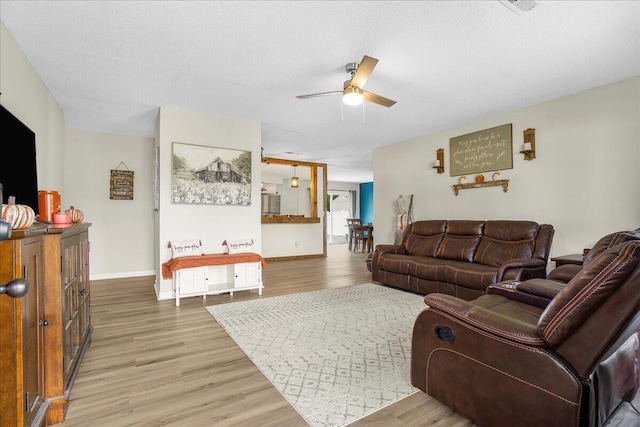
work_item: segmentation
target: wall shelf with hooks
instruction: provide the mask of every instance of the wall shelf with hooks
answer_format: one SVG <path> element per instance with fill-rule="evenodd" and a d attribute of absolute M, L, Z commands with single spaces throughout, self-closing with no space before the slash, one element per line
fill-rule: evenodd
<path fill-rule="evenodd" d="M 457 197 L 460 189 L 466 189 L 486 187 L 502 186 L 504 192 L 507 192 L 509 180 L 504 178 L 503 180 L 499 180 L 480 182 L 469 183 L 461 184 L 457 184 L 453 185 L 454 192 Z"/>

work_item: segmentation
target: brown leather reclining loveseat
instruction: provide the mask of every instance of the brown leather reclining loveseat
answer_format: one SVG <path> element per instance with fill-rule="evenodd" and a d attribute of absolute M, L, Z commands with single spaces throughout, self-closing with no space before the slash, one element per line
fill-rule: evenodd
<path fill-rule="evenodd" d="M 511 299 L 537 306 L 544 309 L 549 303 L 566 285 L 572 279 L 592 262 L 603 252 L 608 249 L 619 244 L 634 240 L 640 240 L 640 229 L 635 230 L 621 231 L 608 234 L 597 241 L 584 257 L 582 265 L 572 264 L 564 264 L 554 269 L 548 274 L 546 279 L 533 279 L 522 282 L 505 282 L 492 285 L 488 288 L 487 293 L 499 294 L 507 296 Z"/>
<path fill-rule="evenodd" d="M 520 221 L 498 220 L 491 221 L 473 220 L 428 220 L 414 222 L 407 227 L 399 245 L 377 245 L 371 260 L 372 281 L 423 294 L 435 292 L 445 293 L 469 300 L 484 294 L 489 285 L 505 280 L 523 280 L 536 277 L 546 278 L 546 267 L 554 232 L 553 226 L 546 224 L 541 225 L 532 221 Z"/>
<path fill-rule="evenodd" d="M 426 308 L 416 319 L 412 338 L 411 380 L 412 384 L 444 403 L 460 414 L 485 427 L 526 426 L 598 427 L 604 425 L 621 403 L 632 400 L 640 388 L 640 239 L 640 232 L 618 232 L 605 237 L 595 245 L 583 267 L 566 283 L 556 280 L 534 279 L 520 283 L 504 282 L 489 286 L 486 294 L 471 301 L 433 292 L 425 297 Z"/>

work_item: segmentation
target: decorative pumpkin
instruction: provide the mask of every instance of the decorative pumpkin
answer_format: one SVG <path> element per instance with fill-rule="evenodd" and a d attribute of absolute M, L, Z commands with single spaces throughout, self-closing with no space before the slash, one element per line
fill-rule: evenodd
<path fill-rule="evenodd" d="M 484 175 L 480 174 L 478 174 L 475 178 L 476 183 L 480 183 L 484 182 Z"/>
<path fill-rule="evenodd" d="M 10 223 L 13 230 L 20 230 L 25 229 L 31 226 L 35 219 L 35 213 L 33 209 L 27 205 L 15 204 L 15 196 L 9 196 L 7 205 L 2 205 L 1 216 L 2 221 Z"/>
<path fill-rule="evenodd" d="M 72 223 L 79 223 L 83 221 L 84 217 L 83 212 L 80 210 L 73 207 L 75 206 L 70 206 L 70 209 L 66 210 L 65 212 L 69 214 L 70 219 Z"/>

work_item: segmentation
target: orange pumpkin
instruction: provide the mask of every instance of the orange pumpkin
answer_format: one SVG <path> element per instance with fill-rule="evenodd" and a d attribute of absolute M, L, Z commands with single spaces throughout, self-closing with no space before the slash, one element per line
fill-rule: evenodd
<path fill-rule="evenodd" d="M 75 206 L 70 206 L 70 209 L 69 209 L 64 212 L 69 213 L 69 216 L 72 223 L 79 223 L 83 221 L 84 217 L 83 212 L 80 210 L 73 207 Z"/>
<path fill-rule="evenodd" d="M 35 213 L 33 209 L 26 205 L 15 204 L 15 197 L 10 196 L 7 205 L 2 205 L 1 216 L 2 221 L 8 222 L 11 226 L 13 230 L 20 230 L 25 229 L 31 226 L 35 219 Z"/>

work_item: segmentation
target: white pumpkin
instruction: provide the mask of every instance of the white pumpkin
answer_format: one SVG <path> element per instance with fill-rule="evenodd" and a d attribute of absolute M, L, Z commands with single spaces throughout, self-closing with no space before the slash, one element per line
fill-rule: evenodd
<path fill-rule="evenodd" d="M 31 226 L 35 220 L 35 213 L 33 209 L 26 205 L 15 204 L 15 197 L 9 196 L 8 204 L 2 205 L 1 214 L 1 220 L 10 223 L 13 230 L 20 230 L 25 229 Z"/>
<path fill-rule="evenodd" d="M 79 223 L 83 221 L 84 217 L 83 212 L 73 206 L 70 206 L 70 209 L 69 209 L 64 212 L 69 213 L 69 216 L 72 223 Z"/>

